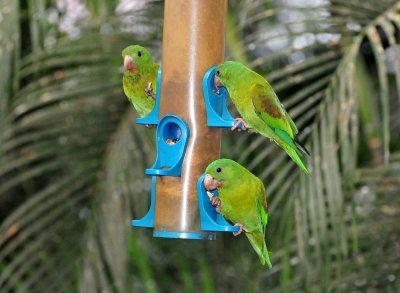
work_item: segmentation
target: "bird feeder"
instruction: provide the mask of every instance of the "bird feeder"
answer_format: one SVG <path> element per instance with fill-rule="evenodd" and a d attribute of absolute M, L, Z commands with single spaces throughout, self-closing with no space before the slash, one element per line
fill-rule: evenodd
<path fill-rule="evenodd" d="M 196 239 L 214 239 L 217 231 L 236 232 L 239 228 L 229 224 L 221 215 L 217 214 L 209 202 L 209 198 L 203 185 L 204 171 L 209 163 L 220 157 L 221 134 L 220 127 L 233 127 L 234 120 L 226 108 L 227 96 L 226 89 L 221 89 L 218 94 L 214 92 L 214 66 L 223 62 L 225 25 L 227 0 L 166 0 L 165 5 L 162 60 L 162 68 L 159 72 L 156 93 L 156 102 L 153 111 L 146 117 L 137 119 L 137 124 L 157 124 L 156 135 L 157 155 L 153 166 L 146 170 L 146 174 L 152 177 L 151 206 L 146 216 L 139 220 L 132 220 L 132 226 L 153 228 L 153 237 Z"/>

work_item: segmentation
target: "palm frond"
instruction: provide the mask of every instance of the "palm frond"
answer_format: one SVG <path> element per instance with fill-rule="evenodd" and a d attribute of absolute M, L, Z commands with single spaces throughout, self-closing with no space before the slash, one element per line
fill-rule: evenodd
<path fill-rule="evenodd" d="M 342 8 L 347 8 L 348 2 L 334 5 L 320 8 L 335 16 L 335 21 L 322 23 L 320 17 L 315 17 L 305 9 L 296 10 L 305 17 L 300 17 L 303 30 L 298 30 L 294 35 L 289 28 L 294 23 L 286 22 L 271 29 L 288 33 L 278 36 L 285 40 L 312 33 L 317 40 L 320 33 L 340 35 L 338 40 L 316 45 L 317 41 L 306 44 L 301 50 L 303 54 L 301 62 L 293 62 L 290 57 L 296 52 L 295 47 L 286 47 L 284 51 L 272 52 L 254 59 L 250 65 L 260 69 L 266 64 L 268 69 L 266 75 L 303 132 L 313 155 L 308 163 L 313 176 L 305 178 L 301 173 L 300 181 L 291 178 L 299 175 L 296 167 L 282 155 L 271 157 L 275 148 L 258 137 L 241 141 L 241 146 L 236 146 L 236 150 L 245 149 L 244 153 L 238 153 L 237 159 L 246 161 L 250 169 L 261 170 L 259 176 L 265 180 L 271 203 L 271 221 L 274 221 L 274 214 L 281 218 L 279 206 L 287 201 L 289 196 L 296 197 L 296 210 L 292 211 L 301 218 L 296 223 L 297 229 L 296 237 L 302 248 L 299 252 L 304 280 L 306 284 L 311 284 L 318 280 L 322 281 L 321 286 L 327 290 L 330 280 L 340 278 L 343 270 L 342 266 L 349 253 L 349 240 L 351 236 L 348 222 L 342 220 L 350 217 L 344 191 L 351 192 L 354 185 L 354 174 L 357 164 L 357 157 L 359 130 L 358 105 L 359 96 L 363 89 L 356 81 L 357 65 L 357 58 L 365 58 L 362 46 L 367 46 L 371 49 L 378 73 L 379 91 L 374 90 L 379 96 L 381 124 L 378 139 L 382 141 L 383 149 L 383 160 L 387 162 L 389 158 L 390 125 L 389 120 L 389 81 L 384 48 L 395 45 L 396 35 L 394 30 L 387 29 L 378 34 L 380 23 L 398 10 L 398 3 L 376 14 L 376 8 L 369 5 L 360 5 L 367 11 L 357 33 L 348 35 L 340 26 L 344 26 L 349 22 L 348 18 L 351 11 L 346 9 L 346 19 L 336 12 Z M 267 38 L 246 37 L 251 43 L 249 54 L 265 51 L 264 47 L 274 38 L 274 34 L 264 33 Z M 283 13 L 278 9 L 270 12 L 260 13 L 252 19 L 259 23 Z M 288 192 L 283 179 L 289 179 L 292 193 Z M 272 233 L 279 243 L 286 235 Z M 365 24 L 365 16 L 374 17 Z M 332 261 L 337 272 L 331 272 Z M 357 15 L 353 15 L 352 21 L 358 19 Z M 245 144 L 250 144 L 250 148 L 244 148 Z M 399 75 L 395 71 L 396 81 Z M 282 61 L 282 56 L 288 59 Z"/>
<path fill-rule="evenodd" d="M 136 41 L 149 48 L 155 56 L 160 56 L 162 14 L 160 1 L 153 1 L 141 11 L 116 13 L 117 2 L 85 1 L 92 16 L 80 25 L 78 37 L 60 32 L 43 17 L 49 7 L 55 8 L 53 1 L 38 1 L 23 5 L 0 0 L 1 16 L 10 26 L 0 26 L 2 61 L 0 65 L 0 173 L 0 287 L 2 291 L 54 291 L 69 284 L 65 290 L 86 292 L 179 291 L 229 292 L 233 291 L 314 292 L 351 289 L 356 279 L 373 277 L 383 254 L 377 243 L 386 243 L 384 236 L 368 241 L 369 229 L 376 233 L 382 227 L 396 236 L 396 212 L 385 203 L 399 204 L 394 196 L 399 188 L 398 160 L 399 136 L 394 131 L 399 125 L 400 77 L 399 54 L 400 3 L 395 1 L 350 1 L 334 0 L 311 6 L 277 2 L 248 0 L 230 3 L 227 30 L 228 58 L 240 59 L 265 76 L 271 83 L 301 132 L 299 137 L 311 151 L 312 156 L 306 160 L 313 176 L 304 176 L 280 149 L 261 136 L 223 132 L 222 155 L 237 160 L 265 182 L 270 209 L 267 243 L 272 252 L 274 267 L 268 271 L 262 269 L 245 238 L 232 240 L 230 235 L 220 235 L 216 242 L 197 242 L 151 238 L 150 231 L 133 229 L 129 226 L 131 218 L 140 218 L 148 208 L 151 181 L 144 176 L 144 169 L 150 166 L 154 157 L 154 131 L 133 125 L 134 115 L 121 90 L 120 49 Z M 363 192 L 367 189 L 368 193 L 383 197 L 375 202 L 366 200 Z M 390 254 L 389 267 L 396 271 L 396 255 Z M 57 38 L 55 45 L 46 45 L 49 35 Z M 372 211 L 361 213 L 365 206 L 374 207 Z M 20 32 L 19 26 L 30 29 Z"/>

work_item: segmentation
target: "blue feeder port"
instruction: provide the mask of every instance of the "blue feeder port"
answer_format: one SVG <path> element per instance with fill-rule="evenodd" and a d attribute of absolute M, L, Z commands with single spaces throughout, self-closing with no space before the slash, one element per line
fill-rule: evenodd
<path fill-rule="evenodd" d="M 153 109 L 147 116 L 140 118 L 136 118 L 136 124 L 149 125 L 154 125 L 158 124 L 159 109 L 161 92 L 161 78 L 162 74 L 161 65 L 158 70 L 157 81 L 156 96 L 155 105 Z"/>
<path fill-rule="evenodd" d="M 165 230 L 159 231 L 154 231 L 153 234 L 154 237 L 167 238 L 178 238 L 183 239 L 202 240 L 213 240 L 217 239 L 215 233 L 209 232 L 176 232 L 168 231 L 164 229 Z"/>
<path fill-rule="evenodd" d="M 154 237 L 170 238 L 214 240 L 216 239 L 215 233 L 209 233 L 212 232 L 239 232 L 239 227 L 231 225 L 224 217 L 215 211 L 215 207 L 210 204 L 208 196 L 204 187 L 204 180 L 205 174 L 202 174 L 198 181 L 197 185 L 198 199 L 201 223 L 200 229 L 205 232 L 180 232 L 168 231 L 165 229 L 161 231 L 154 231 L 153 234 Z M 150 208 L 146 215 L 141 220 L 132 220 L 132 226 L 137 227 L 141 227 L 154 228 L 154 218 L 156 194 L 156 179 L 155 175 L 152 179 L 152 187 Z M 217 191 L 212 191 L 213 195 L 218 197 Z"/>
<path fill-rule="evenodd" d="M 214 66 L 207 71 L 203 78 L 202 84 L 207 116 L 207 125 L 213 127 L 218 127 L 229 128 L 233 127 L 235 123 L 234 119 L 229 112 L 227 106 L 228 93 L 225 87 L 218 87 L 219 94 L 214 92 L 216 89 L 214 83 L 214 79 L 215 75 L 214 71 L 217 66 Z"/>
<path fill-rule="evenodd" d="M 156 160 L 152 167 L 146 170 L 146 175 L 153 175 L 152 182 L 151 201 L 150 208 L 146 215 L 141 219 L 137 220 L 132 220 L 132 226 L 154 228 L 155 207 L 156 195 L 156 176 L 173 176 L 177 177 L 181 176 L 182 166 L 190 136 L 190 130 L 187 124 L 181 117 L 174 115 L 166 115 L 158 122 L 161 81 L 161 67 L 158 73 L 156 99 L 156 103 L 154 108 L 148 116 L 136 119 L 136 124 L 158 124 L 156 132 L 157 153 Z M 213 240 L 217 237 L 214 232 L 238 232 L 240 228 L 230 224 L 223 216 L 216 212 L 214 207 L 210 204 L 208 196 L 203 184 L 205 174 L 202 174 L 198 181 L 197 186 L 198 200 L 200 216 L 200 232 L 182 232 L 162 230 L 153 232 L 153 237 L 192 239 L 204 239 Z M 208 70 L 203 79 L 203 91 L 207 115 L 207 125 L 213 127 L 231 128 L 235 124 L 235 120 L 228 111 L 227 106 L 228 93 L 225 87 L 219 87 L 219 94 L 215 94 L 214 77 L 214 72 L 216 65 Z M 212 192 L 214 196 L 218 196 L 216 189 Z"/>
<path fill-rule="evenodd" d="M 231 225 L 230 223 L 226 221 L 224 217 L 220 214 L 216 212 L 215 207 L 211 205 L 208 195 L 204 186 L 204 180 L 205 174 L 202 174 L 199 179 L 197 185 L 197 189 L 199 206 L 200 214 L 201 226 L 201 230 L 205 231 L 226 232 L 239 232 L 239 227 Z M 216 190 L 211 192 L 215 195 L 213 196 L 218 196 Z"/>
<path fill-rule="evenodd" d="M 153 237 L 170 238 L 190 239 L 199 240 L 215 240 L 216 237 L 215 233 L 207 232 L 181 232 L 167 231 L 165 228 L 161 231 L 153 231 Z M 152 179 L 151 192 L 151 199 L 150 208 L 146 215 L 142 218 L 138 220 L 132 220 L 130 224 L 134 227 L 154 228 L 155 211 L 156 193 L 156 183 L 157 177 L 153 175 Z"/>
<path fill-rule="evenodd" d="M 156 131 L 157 153 L 156 161 L 150 169 L 146 169 L 146 174 L 157 176 L 181 176 L 182 165 L 190 135 L 189 127 L 183 119 L 174 115 L 165 115 L 160 121 Z"/>
<path fill-rule="evenodd" d="M 146 215 L 141 219 L 139 220 L 133 220 L 131 221 L 131 225 L 137 227 L 145 227 L 150 228 L 154 227 L 154 214 L 155 210 L 156 190 L 156 177 L 152 177 L 151 194 L 151 199 L 150 208 Z"/>

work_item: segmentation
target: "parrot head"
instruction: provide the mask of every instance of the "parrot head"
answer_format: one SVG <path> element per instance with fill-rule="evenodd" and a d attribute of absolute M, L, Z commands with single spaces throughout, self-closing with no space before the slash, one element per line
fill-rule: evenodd
<path fill-rule="evenodd" d="M 138 45 L 132 45 L 127 47 L 122 51 L 122 57 L 124 61 L 123 62 L 126 72 L 131 72 L 129 73 L 134 74 L 139 70 L 145 68 L 150 64 L 154 64 L 152 58 L 150 54 L 145 48 Z"/>
<path fill-rule="evenodd" d="M 233 79 L 239 75 L 238 73 L 244 70 L 246 70 L 246 67 L 242 64 L 238 62 L 234 61 L 227 61 L 217 66 L 215 70 L 214 84 L 217 91 L 218 93 L 218 87 L 222 87 L 222 86 L 226 87 L 229 82 L 233 82 Z"/>
<path fill-rule="evenodd" d="M 205 172 L 206 174 L 204 181 L 204 185 L 207 190 L 213 190 L 218 188 L 222 188 L 223 186 L 232 185 L 236 182 L 240 181 L 241 173 L 245 168 L 236 162 L 230 159 L 219 159 L 214 161 L 208 165 Z"/>

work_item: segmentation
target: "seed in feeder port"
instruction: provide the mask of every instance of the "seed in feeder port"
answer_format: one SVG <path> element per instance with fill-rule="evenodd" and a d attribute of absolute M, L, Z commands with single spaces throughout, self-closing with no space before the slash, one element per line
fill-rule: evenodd
<path fill-rule="evenodd" d="M 173 139 L 167 139 L 166 142 L 169 146 L 170 145 L 176 144 L 179 139 L 175 139 L 177 138 Z"/>

